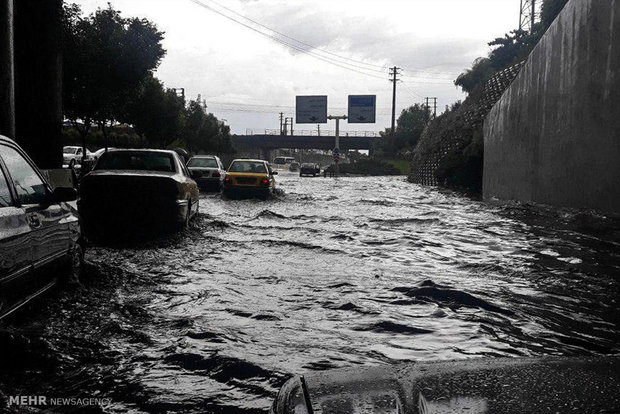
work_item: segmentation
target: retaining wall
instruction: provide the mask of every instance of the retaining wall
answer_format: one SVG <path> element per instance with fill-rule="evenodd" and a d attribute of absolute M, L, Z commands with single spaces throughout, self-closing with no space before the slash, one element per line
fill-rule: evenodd
<path fill-rule="evenodd" d="M 517 77 L 488 115 L 484 125 L 484 140 L 485 152 L 483 189 L 484 197 L 600 210 L 605 212 L 620 213 L 620 0 L 570 0 L 528 59 Z"/>

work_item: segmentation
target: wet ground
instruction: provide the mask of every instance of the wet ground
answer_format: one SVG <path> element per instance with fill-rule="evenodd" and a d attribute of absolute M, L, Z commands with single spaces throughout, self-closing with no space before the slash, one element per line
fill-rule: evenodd
<path fill-rule="evenodd" d="M 57 291 L 36 303 L 27 315 L 19 315 L 0 335 L 3 350 L 0 374 L 0 400 L 9 395 L 50 395 L 60 397 L 106 397 L 112 401 L 104 412 L 237 413 L 265 412 L 282 383 L 293 373 L 342 367 L 385 364 L 406 360 L 439 360 L 497 356 L 594 355 L 620 353 L 620 222 L 598 215 L 523 206 L 490 205 L 456 193 L 408 184 L 403 178 L 302 178 L 287 173 L 278 176 L 281 194 L 269 201 L 223 199 L 218 195 L 202 195 L 199 217 L 188 231 L 136 246 L 98 247 L 87 251 L 88 264 L 81 288 Z"/>

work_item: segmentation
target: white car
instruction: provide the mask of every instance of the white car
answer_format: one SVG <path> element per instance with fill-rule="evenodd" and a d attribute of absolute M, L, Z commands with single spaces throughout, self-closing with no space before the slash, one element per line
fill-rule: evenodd
<path fill-rule="evenodd" d="M 76 164 L 80 164 L 82 160 L 83 152 L 83 148 L 80 146 L 63 146 L 63 164 L 69 165 L 69 168 L 74 168 Z M 86 159 L 92 159 L 92 153 L 86 148 Z"/>

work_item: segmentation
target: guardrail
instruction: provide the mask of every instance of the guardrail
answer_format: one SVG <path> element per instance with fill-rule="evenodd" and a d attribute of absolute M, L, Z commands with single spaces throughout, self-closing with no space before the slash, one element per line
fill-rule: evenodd
<path fill-rule="evenodd" d="M 317 130 L 294 130 L 292 134 L 289 130 L 285 136 L 335 136 L 335 130 L 321 130 L 320 132 Z M 340 137 L 381 137 L 380 132 L 374 131 L 340 131 Z M 246 129 L 246 135 L 280 135 L 280 131 L 277 129 L 262 129 L 258 130 L 250 129 Z"/>

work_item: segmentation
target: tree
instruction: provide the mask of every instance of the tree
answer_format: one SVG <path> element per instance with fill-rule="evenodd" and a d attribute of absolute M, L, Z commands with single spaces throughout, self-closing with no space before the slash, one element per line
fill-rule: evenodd
<path fill-rule="evenodd" d="M 402 111 L 397 121 L 396 132 L 392 135 L 389 129 L 384 133 L 381 148 L 385 152 L 395 154 L 407 149 L 413 149 L 417 144 L 423 132 L 427 122 L 429 114 L 425 107 L 419 104 L 416 104 Z"/>
<path fill-rule="evenodd" d="M 85 139 L 91 126 L 96 123 L 107 135 L 107 125 L 122 117 L 126 111 L 124 105 L 136 92 L 144 79 L 155 70 L 166 53 L 161 44 L 163 33 L 157 30 L 156 26 L 145 19 L 125 18 L 108 3 L 108 8 L 98 10 L 87 17 L 82 17 L 78 5 L 65 5 L 64 52 L 64 79 L 63 92 L 65 116 L 72 121 L 80 133 L 85 147 Z M 78 127 L 78 120 L 82 121 L 82 127 Z"/>
<path fill-rule="evenodd" d="M 185 115 L 185 102 L 183 98 L 178 96 L 174 90 L 164 89 L 163 85 L 156 77 L 148 76 L 142 82 L 134 97 L 127 104 L 122 120 L 133 125 L 137 134 L 145 138 L 154 146 L 165 148 L 180 137 Z"/>
<path fill-rule="evenodd" d="M 516 30 L 495 39 L 489 43 L 489 46 L 494 47 L 487 58 L 479 58 L 474 61 L 471 68 L 462 73 L 455 81 L 455 85 L 460 86 L 465 92 L 470 93 L 478 86 L 482 85 L 498 72 L 521 61 L 525 60 L 565 5 L 568 0 L 544 0 L 542 6 L 541 21 L 535 24 L 533 30 L 530 32 L 523 30 Z"/>
<path fill-rule="evenodd" d="M 187 109 L 183 138 L 187 144 L 188 149 L 193 152 L 197 152 L 201 151 L 205 152 L 228 153 L 234 152 L 232 146 L 230 139 L 230 128 L 211 113 L 207 113 L 202 105 L 195 101 L 190 101 L 189 105 Z"/>

